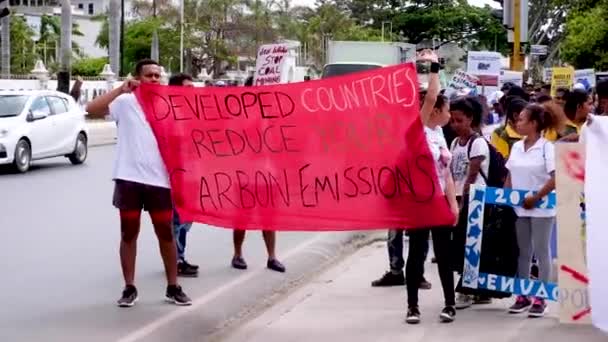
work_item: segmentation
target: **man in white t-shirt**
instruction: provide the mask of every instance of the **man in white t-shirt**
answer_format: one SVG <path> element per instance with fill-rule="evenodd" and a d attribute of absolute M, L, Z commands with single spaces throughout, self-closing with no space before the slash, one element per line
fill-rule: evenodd
<path fill-rule="evenodd" d="M 166 300 L 177 305 L 190 305 L 191 301 L 177 283 L 177 253 L 172 228 L 172 200 L 167 170 L 161 157 L 156 139 L 136 98 L 132 92 L 140 83 L 159 83 L 161 75 L 160 67 L 157 62 L 147 59 L 138 62 L 135 68 L 135 79 L 126 80 L 122 86 L 98 97 L 87 105 L 87 112 L 94 114 L 103 114 L 108 113 L 117 124 L 118 141 L 113 174 L 115 185 L 113 203 L 120 213 L 121 229 L 120 255 L 125 287 L 121 297 L 118 301 L 119 307 L 131 307 L 137 302 L 138 294 L 134 282 L 137 239 L 140 229 L 141 209 L 149 212 L 158 239 L 167 279 Z"/>

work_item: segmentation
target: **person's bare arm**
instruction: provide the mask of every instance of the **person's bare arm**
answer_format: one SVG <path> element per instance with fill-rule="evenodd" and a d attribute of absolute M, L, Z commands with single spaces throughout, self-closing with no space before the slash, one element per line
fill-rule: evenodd
<path fill-rule="evenodd" d="M 506 180 L 504 184 L 504 188 L 512 188 L 512 182 L 511 175 L 512 174 L 508 173 Z"/>
<path fill-rule="evenodd" d="M 481 163 L 485 160 L 485 156 L 479 156 L 470 159 L 469 165 L 468 172 L 463 188 L 463 201 L 468 201 L 468 196 L 470 189 L 469 189 L 471 184 L 474 184 L 481 169 Z"/>
<path fill-rule="evenodd" d="M 426 95 L 420 111 L 421 119 L 424 125 L 427 126 L 428 123 L 438 97 L 441 87 L 438 73 L 431 72 L 429 75 L 429 81 Z M 433 63 L 438 63 L 438 57 L 434 52 L 429 50 L 424 50 L 422 54 L 418 56 L 418 61 L 427 61 Z"/>
<path fill-rule="evenodd" d="M 452 176 L 450 172 L 449 171 L 447 176 L 446 183 L 446 196 L 452 212 L 455 216 L 455 221 L 454 225 L 458 224 L 459 210 L 459 205 L 456 196 L 455 184 Z"/>
<path fill-rule="evenodd" d="M 129 79 L 130 80 L 125 80 L 121 86 L 110 91 L 102 95 L 97 97 L 86 105 L 86 110 L 89 114 L 98 115 L 106 115 L 108 112 L 110 103 L 116 99 L 119 96 L 125 93 L 131 92 L 133 90 L 139 85 L 139 82 L 135 80 Z"/>
<path fill-rule="evenodd" d="M 554 171 L 551 175 L 551 177 L 544 185 L 535 195 L 531 196 L 525 198 L 523 207 L 526 209 L 534 209 L 535 204 L 541 200 L 555 189 L 555 175 Z"/>
<path fill-rule="evenodd" d="M 83 83 L 83 79 L 80 77 L 78 77 L 73 86 L 70 92 L 70 94 L 74 99 L 77 103 L 79 99 L 81 94 L 81 88 Z"/>

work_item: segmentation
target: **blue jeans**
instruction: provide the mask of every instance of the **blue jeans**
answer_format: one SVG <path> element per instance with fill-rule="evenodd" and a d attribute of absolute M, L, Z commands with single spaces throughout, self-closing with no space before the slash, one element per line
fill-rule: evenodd
<path fill-rule="evenodd" d="M 389 259 L 390 271 L 395 274 L 402 273 L 405 265 L 405 262 L 403 252 L 403 248 L 404 230 L 400 229 L 392 229 L 388 231 L 387 247 Z"/>
<path fill-rule="evenodd" d="M 185 260 L 186 238 L 187 234 L 192 226 L 192 222 L 182 223 L 180 221 L 177 211 L 173 209 L 173 226 L 176 243 L 178 259 L 178 262 L 184 262 Z"/>
<path fill-rule="evenodd" d="M 402 273 L 404 270 L 405 263 L 403 250 L 404 248 L 404 235 L 405 231 L 402 229 L 390 229 L 388 232 L 387 246 L 389 259 L 390 271 L 395 274 Z M 424 260 L 426 260 L 428 253 L 429 249 L 428 238 L 426 243 L 420 243 L 423 249 L 424 253 Z M 424 266 L 422 266 L 423 273 L 424 275 Z"/>

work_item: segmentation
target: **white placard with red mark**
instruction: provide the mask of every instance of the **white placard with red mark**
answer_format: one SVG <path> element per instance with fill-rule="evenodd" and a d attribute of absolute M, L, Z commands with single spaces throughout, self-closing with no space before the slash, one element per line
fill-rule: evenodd
<path fill-rule="evenodd" d="M 584 181 L 585 153 L 583 144 L 574 143 L 556 144 L 556 181 L 557 203 L 558 261 L 558 272 L 560 315 L 560 322 L 567 323 L 590 324 L 590 303 L 588 293 L 587 266 L 585 249 L 585 195 L 583 191 Z"/>
<path fill-rule="evenodd" d="M 587 263 L 590 281 L 589 290 L 592 309 L 592 321 L 594 325 L 604 331 L 608 332 L 608 220 L 608 202 L 607 198 L 608 190 L 608 152 L 606 148 L 608 141 L 608 117 L 594 117 L 593 123 L 586 130 L 586 152 L 587 156 L 586 165 L 585 191 L 587 202 Z"/>

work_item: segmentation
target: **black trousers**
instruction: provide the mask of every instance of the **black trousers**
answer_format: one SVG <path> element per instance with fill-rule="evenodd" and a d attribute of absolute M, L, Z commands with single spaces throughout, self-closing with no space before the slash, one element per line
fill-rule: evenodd
<path fill-rule="evenodd" d="M 405 265 L 404 255 L 403 251 L 404 233 L 405 233 L 403 229 L 391 229 L 388 233 L 387 245 L 389 260 L 390 269 L 392 273 L 397 274 L 402 273 Z M 424 258 L 426 260 L 428 252 L 429 246 L 427 241 L 425 248 Z M 424 267 L 423 272 L 424 274 Z"/>
<path fill-rule="evenodd" d="M 467 230 L 468 228 L 468 210 L 469 204 L 467 199 L 464 203 L 459 213 L 459 219 L 457 224 L 454 228 L 452 232 L 451 257 L 451 263 L 453 271 L 454 271 L 461 275 L 463 271 L 464 267 L 465 250 Z M 460 201 L 460 197 L 456 200 Z"/>
<path fill-rule="evenodd" d="M 418 307 L 418 293 L 424 270 L 424 264 L 428 247 L 429 232 L 432 234 L 434 252 L 437 262 L 440 279 L 444 294 L 445 306 L 455 306 L 454 277 L 450 262 L 451 250 L 451 239 L 453 227 L 436 227 L 428 229 L 412 229 L 408 231 L 409 235 L 409 248 L 408 257 L 406 265 L 406 279 L 408 307 Z"/>

